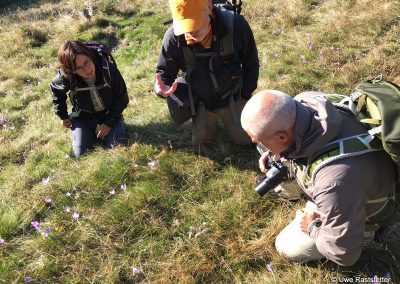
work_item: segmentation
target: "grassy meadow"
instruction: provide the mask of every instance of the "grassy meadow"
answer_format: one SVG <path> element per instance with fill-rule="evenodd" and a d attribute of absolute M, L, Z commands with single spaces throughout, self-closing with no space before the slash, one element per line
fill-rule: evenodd
<path fill-rule="evenodd" d="M 260 198 L 253 190 L 258 168 L 258 156 L 254 146 L 239 147 L 226 142 L 226 134 L 221 127 L 214 145 L 193 149 L 191 145 L 190 124 L 176 125 L 170 120 L 165 102 L 155 97 L 152 89 L 156 63 L 163 35 L 167 27 L 161 24 L 170 18 L 168 2 L 156 0 L 28 0 L 0 0 L 0 237 L 4 242 L 0 244 L 0 283 L 302 283 L 332 283 L 333 278 L 357 276 L 366 277 L 391 275 L 392 283 L 400 283 L 400 230 L 393 229 L 382 243 L 373 243 L 365 249 L 359 261 L 353 267 L 340 267 L 328 260 L 306 266 L 289 262 L 277 254 L 274 248 L 274 237 L 287 225 L 304 202 L 290 202 L 271 196 Z M 309 89 L 348 94 L 360 81 L 382 74 L 387 79 L 400 83 L 400 6 L 398 0 L 243 0 L 243 13 L 253 29 L 259 51 L 260 65 L 259 90 L 267 88 L 280 90 L 292 95 Z M 114 56 L 128 86 L 130 103 L 124 114 L 129 136 L 129 146 L 106 151 L 101 146 L 79 159 L 73 158 L 69 131 L 64 128 L 53 110 L 49 85 L 57 71 L 56 52 L 63 41 L 73 39 L 101 41 L 115 47 Z M 88 5 L 94 9 L 90 21 L 82 13 Z"/>

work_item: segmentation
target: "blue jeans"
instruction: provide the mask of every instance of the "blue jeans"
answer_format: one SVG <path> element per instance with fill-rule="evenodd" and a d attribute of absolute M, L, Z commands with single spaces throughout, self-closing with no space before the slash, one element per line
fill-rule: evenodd
<path fill-rule="evenodd" d="M 87 150 L 93 148 L 97 138 L 96 137 L 97 133 L 96 129 L 98 125 L 102 124 L 105 116 L 95 116 L 97 117 L 83 118 L 72 118 L 72 145 L 73 151 L 76 157 L 83 155 Z M 114 127 L 112 127 L 108 135 L 104 137 L 104 143 L 108 148 L 112 148 L 118 144 L 122 144 L 126 145 L 128 139 L 126 134 L 124 122 L 122 118 Z"/>

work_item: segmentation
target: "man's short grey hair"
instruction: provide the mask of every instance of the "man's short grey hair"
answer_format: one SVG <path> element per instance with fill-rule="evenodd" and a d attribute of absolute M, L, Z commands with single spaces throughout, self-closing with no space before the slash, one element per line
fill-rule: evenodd
<path fill-rule="evenodd" d="M 243 127 L 250 135 L 258 137 L 262 135 L 274 135 L 281 131 L 288 131 L 294 128 L 296 113 L 296 104 L 293 98 L 282 92 L 274 90 L 267 90 L 257 93 L 253 98 L 257 100 L 251 106 L 251 99 L 249 102 L 250 106 L 242 116 L 242 123 Z M 264 107 L 261 99 L 267 95 L 271 98 L 271 103 L 267 104 Z M 257 95 L 260 99 L 256 99 Z"/>

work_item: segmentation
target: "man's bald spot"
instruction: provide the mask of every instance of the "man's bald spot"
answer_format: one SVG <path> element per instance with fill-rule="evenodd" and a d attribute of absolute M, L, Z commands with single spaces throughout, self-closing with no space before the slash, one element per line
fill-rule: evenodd
<path fill-rule="evenodd" d="M 247 133 L 251 136 L 258 136 L 267 131 L 270 132 L 274 132 L 288 129 L 286 128 L 293 126 L 295 117 L 295 103 L 291 97 L 284 93 L 276 90 L 264 90 L 257 93 L 253 96 L 251 98 L 245 106 L 242 112 L 241 119 L 242 126 Z"/>

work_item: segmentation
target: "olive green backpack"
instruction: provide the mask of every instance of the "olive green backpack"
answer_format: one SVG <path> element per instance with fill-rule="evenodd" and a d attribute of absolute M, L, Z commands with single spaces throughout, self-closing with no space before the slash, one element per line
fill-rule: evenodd
<path fill-rule="evenodd" d="M 337 108 L 344 109 L 353 113 L 357 119 L 361 122 L 368 128 L 368 132 L 364 134 L 344 138 L 331 142 L 315 153 L 308 159 L 306 173 L 304 180 L 304 184 L 308 186 L 313 184 L 316 173 L 330 162 L 343 158 L 358 155 L 369 152 L 382 150 L 382 148 L 388 153 L 399 169 L 400 167 L 400 87 L 394 83 L 383 80 L 381 75 L 374 79 L 363 82 L 357 86 L 349 97 L 337 95 L 327 95 L 326 98 L 334 103 Z M 336 100 L 341 97 L 345 97 L 339 102 Z"/>
<path fill-rule="evenodd" d="M 352 102 L 349 106 L 352 111 L 361 122 L 370 127 L 370 133 L 379 137 L 382 142 L 382 146 L 396 164 L 400 167 L 400 87 L 394 83 L 382 79 L 382 75 L 374 79 L 364 82 L 358 85 L 355 90 L 351 95 L 349 101 Z"/>
<path fill-rule="evenodd" d="M 365 81 L 357 86 L 352 94 L 348 97 L 337 95 L 326 95 L 325 97 L 332 102 L 339 109 L 353 113 L 357 119 L 361 122 L 369 129 L 367 133 L 339 139 L 327 144 L 309 158 L 305 169 L 300 169 L 305 171 L 303 182 L 305 186 L 309 186 L 313 184 L 318 171 L 331 162 L 348 157 L 355 156 L 374 151 L 380 151 L 383 149 L 388 153 L 396 165 L 400 170 L 400 87 L 394 83 L 383 80 L 381 76 L 371 80 Z M 400 192 L 400 181 L 397 176 L 396 191 L 386 197 L 366 201 L 368 204 L 385 202 L 383 206 L 377 211 L 366 218 L 366 227 L 369 230 L 375 230 L 380 227 L 389 225 L 394 221 L 393 217 L 396 213 L 396 206 L 400 205 L 399 198 L 395 198 Z M 345 97 L 339 103 L 337 99 L 341 97 Z"/>

